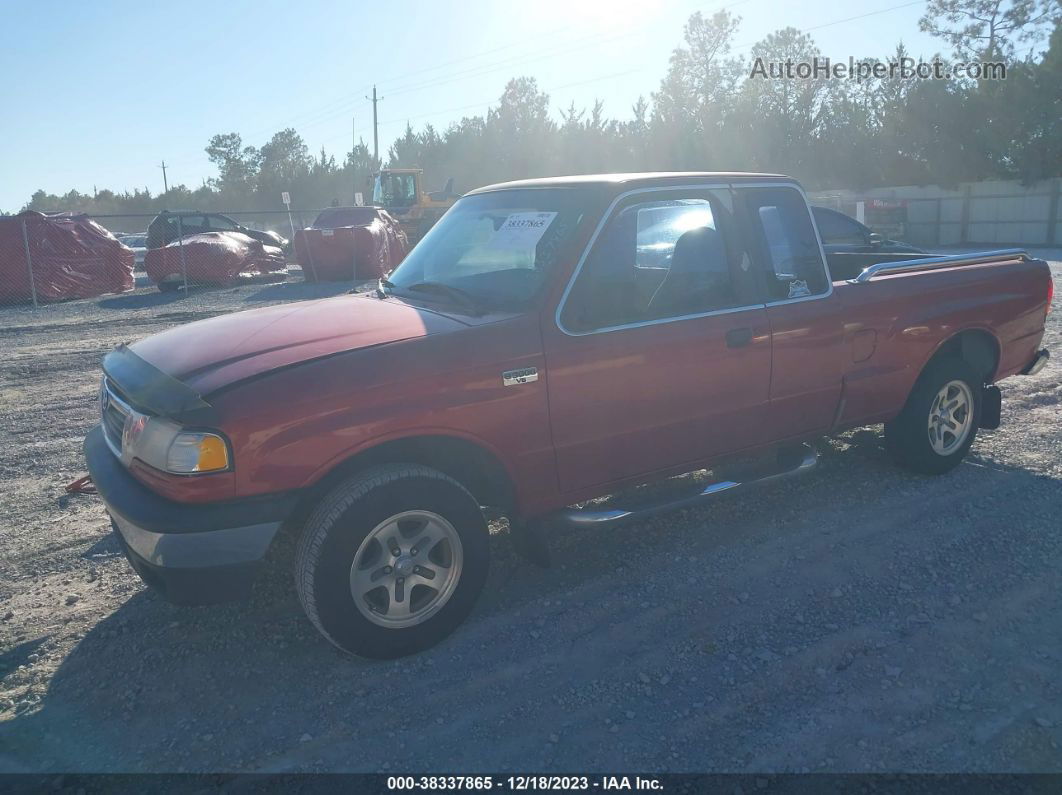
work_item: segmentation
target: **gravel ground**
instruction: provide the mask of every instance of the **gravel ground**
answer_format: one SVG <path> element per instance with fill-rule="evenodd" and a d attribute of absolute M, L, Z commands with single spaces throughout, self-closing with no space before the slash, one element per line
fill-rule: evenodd
<path fill-rule="evenodd" d="M 141 292 L 47 308 L 0 310 L 0 439 L 8 453 L 0 462 L 0 771 L 742 771 L 1062 771 L 1062 417 L 1062 310 L 1052 314 L 1046 343 L 1057 355 L 1041 375 L 1005 381 L 1003 427 L 980 435 L 966 464 L 936 480 L 894 469 L 884 454 L 878 427 L 823 441 L 820 469 L 803 478 L 723 498 L 712 505 L 617 529 L 576 531 L 554 538 L 554 568 L 541 571 L 514 555 L 504 530 L 492 538 L 493 569 L 478 607 L 464 626 L 440 646 L 411 659 L 372 663 L 344 657 L 316 634 L 299 609 L 290 575 L 291 545 L 285 545 L 249 602 L 199 609 L 173 607 L 146 590 L 121 556 L 97 497 L 64 495 L 63 486 L 84 472 L 79 443 L 95 420 L 99 357 L 115 344 L 214 313 L 344 290 L 343 285 L 252 284 L 183 298 Z M 1062 282 L 1062 251 L 1051 251 L 1056 284 Z"/>

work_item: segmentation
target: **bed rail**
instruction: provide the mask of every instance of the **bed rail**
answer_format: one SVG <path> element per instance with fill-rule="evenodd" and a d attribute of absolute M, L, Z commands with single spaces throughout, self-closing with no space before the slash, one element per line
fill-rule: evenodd
<path fill-rule="evenodd" d="M 878 263 L 864 268 L 858 276 L 847 281 L 851 284 L 865 284 L 877 276 L 906 272 L 920 271 L 959 266 L 981 264 L 1019 259 L 1025 261 L 1031 259 L 1026 250 L 1014 248 L 964 254 L 926 257 L 915 259 Z"/>

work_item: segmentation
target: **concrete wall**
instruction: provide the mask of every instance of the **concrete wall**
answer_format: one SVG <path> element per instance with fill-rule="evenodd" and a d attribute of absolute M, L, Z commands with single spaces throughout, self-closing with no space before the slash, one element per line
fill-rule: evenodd
<path fill-rule="evenodd" d="M 907 221 L 904 233 L 906 242 L 922 246 L 944 246 L 958 244 L 1003 244 L 1021 246 L 1062 245 L 1062 210 L 1060 198 L 1062 179 L 1056 178 L 1025 186 L 1016 181 L 990 181 L 961 184 L 952 190 L 936 186 L 896 186 L 857 191 L 843 189 L 811 193 L 812 202 L 834 207 L 854 216 L 857 201 L 875 199 L 907 202 Z"/>

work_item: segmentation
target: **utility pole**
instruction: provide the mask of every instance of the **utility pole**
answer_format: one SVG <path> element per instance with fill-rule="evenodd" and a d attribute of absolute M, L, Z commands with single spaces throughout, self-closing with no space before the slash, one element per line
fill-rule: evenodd
<path fill-rule="evenodd" d="M 378 97 L 376 87 L 374 84 L 371 98 L 366 95 L 366 99 L 371 101 L 373 105 L 373 128 L 374 150 L 374 159 L 378 167 L 379 161 L 378 136 L 377 103 L 383 100 L 383 97 Z"/>
<path fill-rule="evenodd" d="M 162 169 L 164 181 L 164 192 L 168 194 L 168 185 L 166 173 L 166 165 L 164 160 L 163 160 L 160 167 Z"/>
<path fill-rule="evenodd" d="M 357 134 L 356 117 L 352 117 L 352 142 L 351 161 L 352 191 L 352 203 L 356 205 L 357 182 L 355 176 L 355 153 L 357 150 Z"/>

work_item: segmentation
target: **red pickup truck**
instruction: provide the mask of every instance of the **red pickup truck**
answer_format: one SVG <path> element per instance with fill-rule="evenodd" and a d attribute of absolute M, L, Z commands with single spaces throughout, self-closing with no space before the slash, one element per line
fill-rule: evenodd
<path fill-rule="evenodd" d="M 1049 355 L 1040 346 L 1053 293 L 1049 266 L 1018 251 L 885 261 L 831 273 L 803 191 L 786 176 L 714 173 L 660 173 L 529 180 L 482 188 L 461 198 L 375 291 L 235 313 L 178 327 L 108 353 L 101 388 L 102 421 L 84 441 L 88 467 L 132 564 L 145 581 L 176 602 L 204 603 L 245 594 L 279 532 L 296 533 L 295 586 L 309 619 L 337 647 L 367 657 L 393 657 L 424 649 L 449 634 L 467 616 L 487 576 L 490 519 L 506 516 L 517 547 L 538 560 L 546 554 L 543 526 L 619 521 L 705 499 L 750 482 L 732 473 L 732 461 L 753 459 L 752 482 L 803 472 L 815 465 L 814 438 L 849 428 L 884 422 L 886 443 L 900 464 L 927 474 L 942 474 L 960 463 L 979 429 L 999 426 L 1001 378 L 1038 372 Z M 655 500 L 623 501 L 625 488 L 671 478 Z M 714 479 L 672 477 L 713 467 Z"/>

